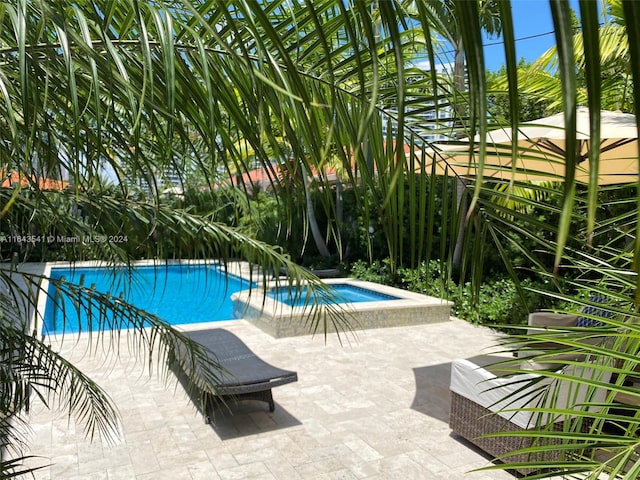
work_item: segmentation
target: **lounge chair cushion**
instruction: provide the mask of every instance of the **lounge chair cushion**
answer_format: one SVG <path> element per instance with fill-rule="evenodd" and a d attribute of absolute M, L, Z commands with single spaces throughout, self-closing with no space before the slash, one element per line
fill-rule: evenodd
<path fill-rule="evenodd" d="M 246 344 L 230 331 L 223 329 L 211 329 L 190 332 L 186 334 L 199 343 L 210 349 L 214 354 L 211 358 L 229 371 L 220 373 L 220 384 L 217 389 L 223 394 L 233 394 L 248 388 L 252 385 L 263 384 L 274 386 L 292 382 L 297 380 L 296 372 L 277 368 L 267 363 L 250 350 Z"/>

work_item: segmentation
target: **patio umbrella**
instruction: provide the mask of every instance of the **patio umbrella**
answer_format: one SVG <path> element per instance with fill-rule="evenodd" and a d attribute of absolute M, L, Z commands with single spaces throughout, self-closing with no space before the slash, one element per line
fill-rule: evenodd
<path fill-rule="evenodd" d="M 514 171 L 512 163 L 512 129 L 508 128 L 493 130 L 487 134 L 487 150 L 483 174 L 484 178 L 527 181 L 565 181 L 565 144 L 564 113 L 521 124 L 518 135 L 518 162 Z M 635 115 L 618 112 L 601 111 L 601 134 L 598 185 L 606 185 L 636 182 L 638 178 L 638 139 Z M 467 144 L 469 139 L 454 144 L 439 145 L 427 153 L 423 167 L 430 171 L 435 166 L 435 174 L 444 174 L 446 169 L 464 178 L 477 177 L 479 168 L 479 136 L 475 137 L 472 151 Z M 589 109 L 577 108 L 576 130 L 579 147 L 579 161 L 576 171 L 576 180 L 583 183 L 589 183 Z"/>

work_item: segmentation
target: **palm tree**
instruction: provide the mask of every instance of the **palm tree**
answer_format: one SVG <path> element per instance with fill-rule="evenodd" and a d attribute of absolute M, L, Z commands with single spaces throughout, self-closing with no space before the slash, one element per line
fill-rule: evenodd
<path fill-rule="evenodd" d="M 606 401 L 593 412 L 593 397 L 571 410 L 540 408 L 544 413 L 562 416 L 564 423 L 562 432 L 550 432 L 538 426 L 533 428 L 529 435 L 541 439 L 553 437 L 556 444 L 549 445 L 542 441 L 522 453 L 532 454 L 524 464 L 540 474 L 534 478 L 564 475 L 579 478 L 637 478 L 639 465 L 637 452 L 640 445 L 637 435 L 640 413 L 637 403 L 638 391 L 630 385 L 638 364 L 638 241 L 637 189 L 619 185 L 606 189 L 599 188 L 593 179 L 587 186 L 576 185 L 573 173 L 576 163 L 573 111 L 579 103 L 589 105 L 593 125 L 599 125 L 598 114 L 610 92 L 605 95 L 601 83 L 604 67 L 610 64 L 595 2 L 580 2 L 581 31 L 579 35 L 581 50 L 575 50 L 570 8 L 563 2 L 550 2 L 557 41 L 557 95 L 548 99 L 557 101 L 565 115 L 568 144 L 566 159 L 566 183 L 559 188 L 543 185 L 516 185 L 505 189 L 504 198 L 529 207 L 521 212 L 494 201 L 497 190 L 476 181 L 476 197 L 480 214 L 475 225 L 475 234 L 495 239 L 494 244 L 509 265 L 508 246 L 520 251 L 529 258 L 528 270 L 547 279 L 549 287 L 545 293 L 573 304 L 575 312 L 586 300 L 578 300 L 577 292 L 605 295 L 611 302 L 606 308 L 612 316 L 599 333 L 586 331 L 570 334 L 560 329 L 547 335 L 561 345 L 563 353 L 586 355 L 593 362 L 602 362 L 603 370 L 614 374 Z M 640 71 L 637 26 L 629 20 L 639 11 L 636 2 L 617 2 L 620 27 L 615 34 L 624 36 L 629 46 L 627 67 L 630 82 L 637 87 Z M 511 337 L 517 347 L 532 351 L 541 339 L 524 333 Z M 485 79 L 480 69 L 470 70 L 472 94 L 482 98 Z M 591 130 L 592 141 L 590 162 L 597 163 L 599 159 L 599 134 L 597 126 Z M 506 69 L 511 92 L 517 91 L 520 79 L 514 63 Z M 598 386 L 598 379 L 590 378 L 570 378 L 573 385 Z M 601 340 L 595 348 L 584 345 L 579 339 L 602 334 Z M 557 461 L 544 461 L 539 454 L 550 449 L 561 454 Z M 539 191 L 540 195 L 528 198 L 517 193 L 520 186 Z M 478 18 L 467 17 L 464 27 L 476 32 L 479 28 Z M 524 252 L 523 239 L 536 243 L 535 247 Z M 637 402 L 620 403 L 621 394 L 626 394 Z M 518 118 L 517 106 L 511 105 L 511 118 Z M 579 67 L 584 73 L 582 83 L 575 73 Z M 508 22 L 508 9 L 501 9 L 501 16 Z M 543 352 L 538 358 L 543 361 L 553 352 Z M 481 138 L 486 127 L 478 119 Z M 553 378 L 553 372 L 543 372 L 539 375 Z M 513 48 L 513 39 L 505 41 L 508 47 Z M 637 88 L 632 92 L 635 103 Z M 494 468 L 510 468 L 508 464 Z M 628 55 L 624 49 L 618 53 Z"/>
<path fill-rule="evenodd" d="M 454 1 L 446 0 L 434 0 L 426 3 L 426 10 L 433 22 L 433 29 L 441 35 L 453 49 L 453 80 L 454 92 L 459 100 L 454 102 L 454 107 L 459 118 L 465 118 L 467 108 L 463 99 L 467 86 L 467 78 L 465 73 L 466 59 L 463 39 L 464 35 L 462 19 L 457 16 L 459 12 Z M 462 260 L 462 252 L 469 205 L 465 196 L 466 182 L 458 178 L 457 185 L 457 196 L 459 224 L 458 234 L 452 259 L 453 269 L 459 272 Z M 490 35 L 499 34 L 501 30 L 500 19 L 497 9 L 497 3 L 490 1 L 479 1 L 478 8 L 482 29 Z"/>
<path fill-rule="evenodd" d="M 602 13 L 602 25 L 599 30 L 599 42 L 601 69 L 602 108 L 606 110 L 620 110 L 626 112 L 635 113 L 635 106 L 633 98 L 633 84 L 630 66 L 630 55 L 627 35 L 621 1 L 611 1 L 606 3 L 608 7 Z M 560 79 L 556 74 L 558 57 L 556 48 L 552 47 L 531 65 L 522 71 L 522 92 L 542 96 L 551 100 L 550 108 L 560 107 Z M 587 100 L 586 77 L 586 70 L 583 37 L 578 27 L 573 37 L 578 79 L 577 100 L 579 104 L 586 104 Z"/>
<path fill-rule="evenodd" d="M 95 383 L 58 354 L 29 324 L 43 277 L 20 268 L 24 261 L 56 259 L 80 260 L 94 258 L 113 264 L 128 264 L 138 256 L 217 258 L 223 261 L 239 257 L 261 266 L 264 273 L 285 268 L 294 281 L 314 279 L 296 267 L 283 253 L 210 218 L 167 204 L 159 194 L 154 173 L 170 168 L 185 178 L 188 169 L 177 159 L 177 152 L 186 152 L 195 158 L 191 166 L 208 179 L 216 166 L 231 171 L 247 169 L 241 153 L 233 146 L 239 133 L 250 143 L 263 163 L 271 158 L 261 141 L 265 133 L 273 151 L 279 148 L 268 120 L 273 112 L 286 120 L 287 136 L 304 140 L 293 143 L 298 155 L 311 150 L 305 142 L 317 138 L 313 118 L 306 118 L 304 110 L 318 103 L 308 96 L 306 72 L 295 68 L 292 55 L 279 40 L 290 24 L 273 27 L 289 21 L 289 2 L 276 5 L 236 2 L 204 4 L 131 2 L 41 2 L 18 1 L 0 6 L 2 23 L 0 84 L 2 103 L 0 170 L 24 175 L 31 183 L 1 189 L 2 257 L 10 262 L 0 271 L 1 405 L 0 422 L 3 476 L 19 473 L 19 460 L 24 441 L 12 426 L 34 394 L 52 404 L 59 404 L 83 420 L 88 434 L 113 435 L 118 422 L 117 409 Z M 218 366 L 204 357 L 202 350 L 160 319 L 91 290 L 62 282 L 58 285 L 75 296 L 102 305 L 101 311 L 118 311 L 146 349 L 166 361 L 176 349 L 186 346 L 193 360 L 214 375 Z M 65 243 L 47 246 L 40 239 L 51 234 L 82 237 L 114 233 L 131 240 L 127 243 L 101 243 L 89 248 Z M 298 18 L 301 30 L 312 30 L 314 21 L 329 21 L 340 8 L 331 5 L 322 12 L 297 5 L 306 18 Z M 67 179 L 70 186 L 59 193 L 42 190 L 37 179 L 47 176 Z M 37 239 L 26 243 L 11 239 L 29 236 Z M 299 135 L 306 124 L 312 128 L 304 136 Z M 285 79 L 279 74 L 279 68 L 289 69 Z M 96 334 L 96 342 L 112 333 Z M 10 448 L 18 450 L 8 457 L 3 454 Z M 135 186 L 150 186 L 146 193 Z M 201 383 L 200 388 L 216 389 Z"/>
<path fill-rule="evenodd" d="M 269 269 L 284 266 L 300 281 L 305 277 L 282 253 L 200 213 L 167 205 L 154 188 L 145 193 L 132 188 L 139 183 L 154 186 L 155 178 L 151 173 L 171 168 L 184 175 L 183 157 L 193 158 L 192 168 L 208 179 L 214 171 L 247 171 L 246 158 L 236 145 L 242 137 L 266 169 L 275 158 L 287 158 L 280 171 L 312 171 L 325 160 L 324 151 L 339 151 L 350 183 L 366 192 L 358 206 L 364 218 L 379 221 L 395 264 L 406 261 L 405 240 L 408 235 L 412 261 L 419 261 L 433 241 L 434 195 L 445 197 L 445 210 L 456 208 L 447 181 L 437 193 L 430 172 L 418 171 L 417 154 L 429 144 L 419 125 L 425 112 L 457 102 L 460 94 L 437 73 L 435 23 L 421 2 L 398 0 L 379 2 L 373 12 L 368 2 L 219 0 L 211 2 L 166 1 L 42 2 L 19 1 L 1 5 L 0 63 L 0 171 L 16 170 L 31 179 L 45 175 L 69 179 L 70 189 L 55 193 L 42 191 L 35 180 L 28 188 L 1 189 L 1 229 L 26 229 L 18 233 L 102 234 L 116 232 L 137 239 L 135 244 L 103 244 L 90 251 L 71 245 L 36 250 L 2 243 L 2 255 L 18 264 L 30 258 L 98 259 L 127 264 L 137 256 L 245 259 Z M 472 207 L 479 209 L 462 256 L 474 266 L 480 264 L 482 237 L 495 238 L 498 250 L 507 241 L 519 246 L 513 232 L 537 242 L 538 250 L 530 257 L 532 269 L 549 279 L 549 295 L 574 300 L 559 276 L 570 269 L 580 274 L 567 276 L 567 283 L 606 293 L 614 301 L 608 341 L 587 353 L 615 361 L 616 382 L 611 392 L 630 391 L 625 384 L 637 364 L 638 244 L 637 190 L 624 205 L 606 203 L 591 184 L 584 193 L 571 174 L 577 160 L 571 149 L 567 159 L 567 181 L 553 203 L 523 198 L 537 213 L 500 206 L 479 181 L 473 183 Z M 66 406 L 85 417 L 93 430 L 107 434 L 116 423 L 116 411 L 91 380 L 75 370 L 26 326 L 24 314 L 35 304 L 21 293 L 14 270 L 1 272 L 6 293 L 2 298 L 2 445 L 17 445 L 6 417 L 26 408 L 28 386 L 37 387 L 32 379 L 65 378 L 64 384 L 42 383 L 40 393 L 75 399 Z M 576 468 L 591 472 L 623 466 L 637 443 L 633 427 L 605 439 L 603 417 L 615 407 L 612 395 L 592 428 L 578 443 L 575 431 L 560 436 L 566 447 L 566 463 L 551 466 L 560 473 Z M 468 64 L 467 113 L 459 120 L 466 131 L 486 133 L 486 87 L 481 38 L 482 15 L 478 3 L 460 0 L 450 3 L 458 20 Z M 575 111 L 577 85 L 569 7 L 564 2 L 552 1 L 559 56 L 558 69 L 565 113 Z M 600 110 L 599 33 L 596 4 L 581 1 L 587 98 L 593 116 Z M 187 340 L 163 322 L 126 305 L 127 318 L 148 350 L 159 348 L 164 359 Z M 621 16 L 629 42 L 630 73 L 635 85 L 640 82 L 640 28 L 636 24 L 640 8 L 632 1 L 622 3 Z M 497 1 L 507 54 L 507 76 L 510 90 L 517 91 L 518 79 L 509 1 Z M 439 233 L 443 237 L 442 262 L 450 261 L 456 229 L 449 225 Z M 406 64 L 419 51 L 431 60 L 430 70 L 417 72 Z M 586 212 L 593 220 L 594 246 L 581 244 Z M 592 455 L 584 446 L 609 448 L 614 454 L 608 464 Z M 578 425 L 576 412 L 564 412 L 567 426 Z M 38 286 L 40 277 L 24 273 L 21 281 Z M 113 299 L 92 297 L 113 309 L 122 309 Z M 511 119 L 518 121 L 518 104 L 510 101 Z M 189 344 L 195 360 L 205 362 L 197 346 Z M 152 322 L 152 335 L 140 328 L 145 318 Z M 103 182 L 105 164 L 116 187 Z M 281 188 L 278 201 L 290 202 L 287 188 Z M 630 408 L 629 425 L 638 421 L 638 410 Z M 291 152 L 279 156 L 283 138 Z M 585 348 L 565 341 L 568 350 Z M 76 287 L 76 296 L 92 294 Z M 331 205 L 329 188 L 321 190 Z M 15 464 L 8 462 L 1 467 L 8 472 Z M 594 215 L 604 208 L 615 214 Z M 567 131 L 574 131 L 568 114 Z M 216 364 L 204 365 L 214 373 Z M 596 147 L 592 161 L 599 161 Z"/>

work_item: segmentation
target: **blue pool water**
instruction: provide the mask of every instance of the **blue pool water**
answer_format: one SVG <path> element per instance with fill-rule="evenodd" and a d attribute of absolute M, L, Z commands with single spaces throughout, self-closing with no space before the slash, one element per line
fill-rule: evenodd
<path fill-rule="evenodd" d="M 233 303 L 230 298 L 231 294 L 249 288 L 249 282 L 238 277 L 227 275 L 217 267 L 212 265 L 162 265 L 154 266 L 137 267 L 133 270 L 123 269 L 118 270 L 99 268 L 51 268 L 51 279 L 59 279 L 63 277 L 69 282 L 82 285 L 113 297 L 122 297 L 126 302 L 155 315 L 172 324 L 181 324 L 228 320 L 233 319 Z M 43 334 L 70 333 L 89 330 L 89 316 L 86 308 L 77 308 L 75 302 L 65 294 L 56 291 L 55 285 L 51 282 L 44 318 Z M 95 317 L 100 313 L 94 306 L 91 310 L 92 329 L 96 329 Z M 113 328 L 106 324 L 105 329 Z"/>
<path fill-rule="evenodd" d="M 335 296 L 331 296 L 331 302 L 337 304 L 395 300 L 399 298 L 397 297 L 345 283 L 343 284 L 332 284 L 331 287 Z M 306 304 L 315 299 L 313 295 L 307 300 L 309 293 L 306 298 L 300 295 L 296 296 L 294 291 L 290 289 L 269 290 L 268 296 L 290 306 L 301 306 Z M 327 300 L 324 298 L 320 298 L 320 303 Z"/>

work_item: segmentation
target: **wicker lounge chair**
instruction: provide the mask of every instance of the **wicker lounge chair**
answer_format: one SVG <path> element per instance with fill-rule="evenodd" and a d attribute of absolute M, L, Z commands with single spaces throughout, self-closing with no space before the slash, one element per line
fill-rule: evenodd
<path fill-rule="evenodd" d="M 272 388 L 278 386 L 297 381 L 297 372 L 277 368 L 265 362 L 249 349 L 246 344 L 230 331 L 223 329 L 209 329 L 186 333 L 192 339 L 211 350 L 210 358 L 227 371 L 220 373 L 218 382 L 215 387 L 219 395 L 213 395 L 200 389 L 198 393 L 200 408 L 206 423 L 210 423 L 210 413 L 219 405 L 242 400 L 260 400 L 268 403 L 270 412 L 276 410 L 272 394 Z M 186 381 L 184 361 L 173 361 L 172 367 L 182 381 Z"/>
<path fill-rule="evenodd" d="M 533 393 L 530 399 L 519 393 L 520 401 L 511 405 L 500 400 L 519 390 L 523 384 L 513 384 L 513 377 L 506 376 L 495 363 L 505 358 L 481 356 L 468 359 L 454 360 L 452 367 L 450 425 L 453 431 L 495 457 L 500 457 L 512 451 L 530 446 L 537 439 L 525 436 L 505 436 L 489 437 L 485 435 L 497 432 L 512 431 L 524 432 L 538 422 L 551 425 L 552 429 L 562 429 L 561 417 L 540 419 L 532 411 L 500 412 L 501 408 L 527 408 L 539 406 L 539 401 Z M 531 348 L 515 353 L 522 363 L 523 375 L 519 376 L 520 380 L 535 378 L 537 369 L 548 369 L 561 371 L 566 374 L 591 375 L 593 371 L 585 361 L 587 356 L 579 352 L 568 354 L 560 353 L 546 357 L 547 364 L 526 359 L 537 352 L 533 349 L 549 352 L 564 348 L 556 343 L 540 341 Z M 528 335 L 544 334 L 549 327 L 574 329 L 579 326 L 598 327 L 593 318 L 587 316 L 588 324 L 581 325 L 581 314 L 570 315 L 545 312 L 533 312 L 528 317 Z M 572 404 L 577 405 L 586 394 L 585 387 L 575 388 L 564 382 L 559 382 L 557 392 L 557 406 L 571 408 Z M 584 340 L 578 331 L 569 331 L 563 335 L 577 335 L 580 342 L 597 344 L 603 342 L 603 337 L 596 336 Z M 599 388 L 591 402 L 603 401 L 607 391 Z M 526 454 L 504 458 L 510 462 L 527 461 Z M 585 310 L 582 314 L 607 316 L 596 309 Z M 610 382 L 610 371 L 599 379 L 602 383 Z M 531 470 L 521 468 L 520 473 L 529 474 Z M 546 460 L 556 460 L 557 452 Z M 548 378 L 541 383 L 551 382 Z M 594 303 L 602 301 L 593 299 Z"/>
<path fill-rule="evenodd" d="M 546 367 L 523 359 L 522 365 L 523 373 L 515 377 L 506 374 L 496 362 L 505 361 L 505 357 L 481 356 L 468 359 L 458 359 L 453 362 L 451 374 L 451 401 L 449 425 L 453 432 L 471 442 L 494 457 L 500 457 L 509 463 L 527 461 L 527 455 L 523 454 L 504 457 L 507 453 L 523 448 L 527 448 L 539 440 L 534 436 L 484 436 L 498 432 L 515 431 L 523 433 L 537 424 L 550 425 L 550 428 L 562 430 L 562 416 L 540 416 L 529 409 L 542 406 L 534 387 L 522 390 L 524 383 L 519 383 L 538 377 L 536 369 Z M 570 409 L 582 402 L 587 394 L 587 386 L 576 386 L 560 380 L 556 385 L 551 396 L 557 407 Z M 596 376 L 600 382 L 607 383 L 610 379 L 610 372 L 606 371 L 598 376 L 597 371 L 590 363 L 575 363 L 562 367 L 557 370 L 568 375 L 586 377 Z M 606 390 L 599 388 L 591 400 L 594 405 L 605 400 Z M 543 460 L 559 460 L 559 451 L 550 451 Z M 524 468 L 515 468 L 521 474 L 530 474 L 532 470 Z M 547 378 L 539 382 L 537 386 L 553 382 Z M 589 428 L 587 418 L 582 428 Z M 543 405 L 548 405 L 547 401 L 543 401 Z M 543 456 L 535 459 L 542 460 Z"/>

